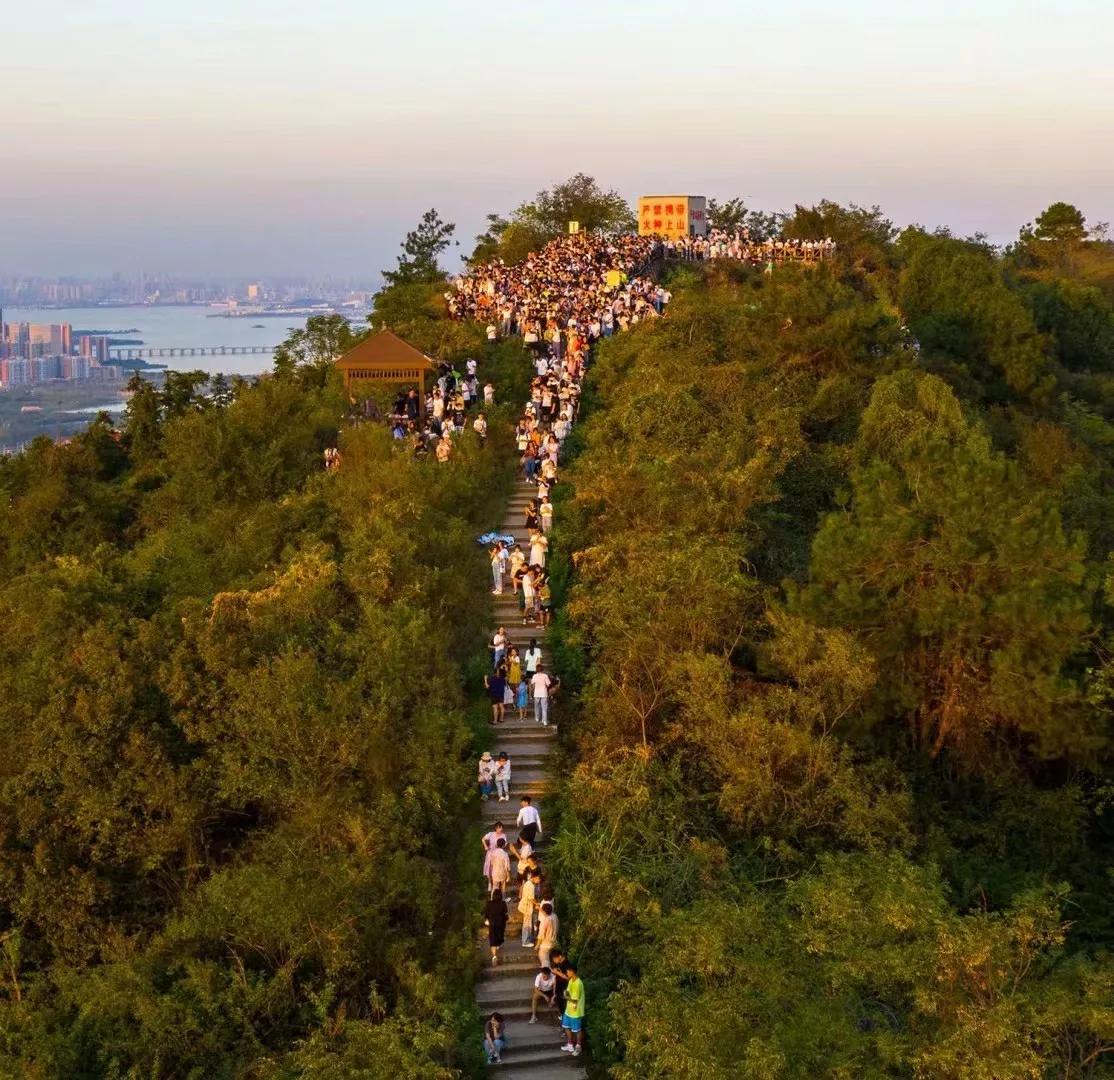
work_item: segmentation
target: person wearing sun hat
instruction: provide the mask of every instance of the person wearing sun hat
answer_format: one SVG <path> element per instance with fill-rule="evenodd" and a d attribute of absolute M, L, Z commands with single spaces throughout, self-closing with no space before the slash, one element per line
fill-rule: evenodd
<path fill-rule="evenodd" d="M 494 775 L 495 771 L 495 764 L 489 751 L 484 751 L 479 759 L 477 779 L 482 801 L 486 801 L 495 791 Z"/>

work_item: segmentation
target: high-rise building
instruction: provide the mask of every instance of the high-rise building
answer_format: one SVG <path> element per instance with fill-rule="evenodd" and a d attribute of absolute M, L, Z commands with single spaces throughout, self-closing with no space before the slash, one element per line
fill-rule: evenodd
<path fill-rule="evenodd" d="M 61 360 L 61 378 L 71 380 L 86 380 L 90 377 L 91 364 L 90 359 L 85 356 L 63 356 Z"/>
<path fill-rule="evenodd" d="M 81 335 L 78 340 L 78 349 L 80 356 L 87 358 L 93 363 L 104 365 L 109 362 L 109 337 L 102 335 Z"/>
<path fill-rule="evenodd" d="M 252 283 L 247 286 L 247 299 L 250 301 L 258 301 L 261 296 L 261 286 L 257 283 Z"/>

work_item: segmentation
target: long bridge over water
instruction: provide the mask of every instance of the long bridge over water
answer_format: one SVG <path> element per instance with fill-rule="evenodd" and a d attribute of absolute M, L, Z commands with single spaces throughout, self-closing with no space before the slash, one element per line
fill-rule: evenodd
<path fill-rule="evenodd" d="M 272 345 L 251 345 L 243 346 L 218 345 L 214 346 L 181 347 L 136 346 L 109 346 L 110 359 L 129 360 L 195 356 L 209 356 L 263 354 L 273 354 L 277 346 Z"/>

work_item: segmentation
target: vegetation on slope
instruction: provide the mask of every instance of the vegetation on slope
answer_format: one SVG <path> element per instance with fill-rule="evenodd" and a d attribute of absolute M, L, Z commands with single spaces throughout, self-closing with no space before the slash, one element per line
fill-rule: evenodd
<path fill-rule="evenodd" d="M 899 237 L 878 212 L 821 205 L 784 222 L 785 233 L 833 234 L 842 254 L 831 266 L 762 273 L 726 264 L 676 270 L 669 316 L 602 345 L 591 379 L 592 415 L 581 426 L 557 543 L 570 557 L 564 623 L 566 672 L 581 679 L 577 766 L 568 781 L 558 856 L 575 954 L 589 977 L 589 1040 L 616 1077 L 848 1076 L 1013 1077 L 1110 1075 L 1114 1025 L 1111 905 L 1110 576 L 1114 403 L 1101 352 L 1089 364 L 1079 346 L 1114 330 L 1114 311 L 1098 287 L 1079 283 L 1071 267 L 1114 267 L 1111 245 L 1082 233 L 1050 240 L 1030 231 L 1003 256 L 981 243 L 909 229 Z M 1085 287 L 1086 304 L 1048 305 Z"/>

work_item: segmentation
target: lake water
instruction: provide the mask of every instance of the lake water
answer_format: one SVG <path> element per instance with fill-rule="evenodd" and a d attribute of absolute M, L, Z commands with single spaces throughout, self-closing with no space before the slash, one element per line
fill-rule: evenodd
<path fill-rule="evenodd" d="M 262 317 L 221 317 L 216 309 L 200 306 L 136 306 L 61 308 L 5 308 L 3 314 L 5 322 L 70 323 L 74 329 L 106 333 L 110 331 L 136 331 L 112 336 L 142 339 L 146 347 L 192 347 L 276 345 L 285 340 L 291 330 L 305 327 L 306 316 L 287 315 Z M 250 375 L 270 369 L 272 359 L 269 354 L 153 358 L 150 362 L 179 370 L 204 370 L 215 373 Z"/>

